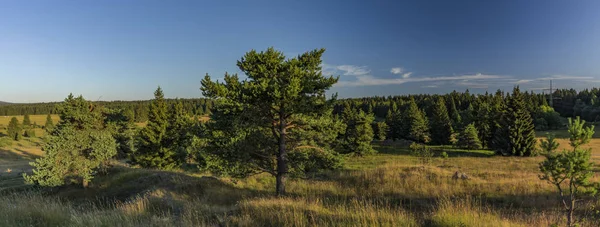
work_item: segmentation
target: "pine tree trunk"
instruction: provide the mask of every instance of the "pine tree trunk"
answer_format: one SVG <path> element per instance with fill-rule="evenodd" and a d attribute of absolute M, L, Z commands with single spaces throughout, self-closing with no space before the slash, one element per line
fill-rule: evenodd
<path fill-rule="evenodd" d="M 279 151 L 277 157 L 277 164 L 276 187 L 276 193 L 279 197 L 286 193 L 285 187 L 285 183 L 287 175 L 288 170 L 287 161 L 287 153 L 285 145 L 285 135 L 286 137 L 285 121 L 283 118 L 283 113 L 280 116 L 280 125 L 279 132 L 280 130 L 279 143 Z"/>

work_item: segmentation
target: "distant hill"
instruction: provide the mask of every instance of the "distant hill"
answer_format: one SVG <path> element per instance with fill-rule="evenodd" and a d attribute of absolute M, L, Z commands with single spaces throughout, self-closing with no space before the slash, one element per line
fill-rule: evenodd
<path fill-rule="evenodd" d="M 0 101 L 0 105 L 5 105 L 12 104 L 12 103 Z"/>

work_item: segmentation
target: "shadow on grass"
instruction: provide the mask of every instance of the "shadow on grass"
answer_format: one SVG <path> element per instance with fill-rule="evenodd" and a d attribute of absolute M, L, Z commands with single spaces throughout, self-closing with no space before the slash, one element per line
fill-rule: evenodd
<path fill-rule="evenodd" d="M 42 157 L 22 149 L 16 148 L 15 150 L 23 154 L 19 154 L 7 149 L 4 149 L 0 148 L 0 159 L 5 160 L 31 160 Z"/>

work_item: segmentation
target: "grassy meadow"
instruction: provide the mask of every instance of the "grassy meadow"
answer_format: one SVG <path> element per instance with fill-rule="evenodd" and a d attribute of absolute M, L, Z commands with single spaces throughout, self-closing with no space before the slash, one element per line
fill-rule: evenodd
<path fill-rule="evenodd" d="M 538 179 L 538 164 L 543 158 L 500 157 L 489 151 L 472 151 L 455 149 L 448 147 L 433 147 L 437 154 L 430 164 L 422 164 L 418 158 L 411 156 L 407 147 L 401 143 L 378 142 L 373 145 L 379 154 L 362 157 L 346 157 L 344 169 L 328 172 L 310 179 L 290 179 L 287 184 L 288 196 L 274 197 L 274 178 L 269 175 L 258 175 L 243 179 L 210 176 L 192 171 L 162 171 L 132 168 L 117 161 L 107 174 L 100 174 L 86 190 L 78 186 L 66 186 L 50 190 L 24 185 L 20 173 L 29 171 L 26 163 L 44 154 L 39 148 L 42 138 L 26 138 L 0 147 L 0 226 L 549 226 L 556 222 L 564 224 L 563 213 L 554 187 Z M 600 204 L 582 204 L 576 216 L 583 217 L 582 226 L 600 226 L 600 217 L 593 213 L 592 207 Z M 594 161 L 600 167 L 600 139 L 594 139 L 588 146 L 593 149 Z M 457 170 L 468 175 L 468 180 L 452 179 Z M 562 147 L 568 148 L 568 139 L 558 139 Z M 595 180 L 600 180 L 600 168 L 595 167 Z M 440 158 L 441 151 L 448 152 L 448 158 Z"/>

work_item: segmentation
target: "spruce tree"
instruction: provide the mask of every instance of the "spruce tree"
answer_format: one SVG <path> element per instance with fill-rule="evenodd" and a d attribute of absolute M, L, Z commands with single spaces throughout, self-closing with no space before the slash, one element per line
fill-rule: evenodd
<path fill-rule="evenodd" d="M 501 125 L 495 134 L 494 143 L 494 147 L 497 152 L 504 155 L 523 156 L 531 156 L 535 155 L 536 143 L 534 127 L 533 121 L 530 114 L 527 110 L 523 95 L 517 85 L 510 96 L 503 112 L 502 111 Z"/>
<path fill-rule="evenodd" d="M 50 114 L 48 114 L 46 118 L 45 126 L 44 127 L 47 132 L 51 131 L 54 127 L 54 124 Z"/>
<path fill-rule="evenodd" d="M 12 139 L 18 141 L 21 139 L 21 134 L 22 130 L 21 126 L 20 126 L 17 118 L 16 117 L 12 117 L 9 123 L 7 130 L 8 136 Z"/>
<path fill-rule="evenodd" d="M 376 151 L 372 148 L 371 144 L 374 134 L 371 125 L 375 117 L 371 114 L 367 114 L 361 110 L 356 110 L 351 108 L 347 106 L 342 114 L 343 121 L 346 125 L 346 130 L 342 137 L 342 149 L 343 153 L 351 153 L 361 155 L 365 155 L 374 153 Z"/>
<path fill-rule="evenodd" d="M 395 102 L 392 101 L 389 109 L 386 116 L 386 123 L 388 127 L 388 136 L 386 136 L 390 139 L 395 140 L 402 138 L 402 118 L 401 120 L 402 115 Z"/>
<path fill-rule="evenodd" d="M 168 125 L 167 114 L 167 105 L 164 99 L 164 95 L 162 90 L 159 86 L 154 93 L 154 98 L 150 105 L 147 125 L 140 132 L 137 143 L 137 150 L 132 154 L 130 158 L 132 162 L 146 168 L 151 168 L 168 169 L 176 167 L 177 165 L 175 152 L 164 146 L 164 142 L 167 138 L 167 129 Z"/>
<path fill-rule="evenodd" d="M 453 132 L 452 124 L 446 107 L 444 99 L 440 97 L 434 106 L 433 111 L 433 116 L 431 122 L 431 140 L 433 144 L 444 145 L 450 144 L 450 138 Z"/>
<path fill-rule="evenodd" d="M 488 142 L 493 135 L 491 129 L 491 125 L 494 120 L 491 114 L 491 108 L 489 104 L 486 100 L 479 100 L 477 104 L 477 110 L 475 113 L 475 117 L 474 121 L 476 128 L 478 132 L 478 136 L 482 143 L 482 147 L 489 147 Z"/>
<path fill-rule="evenodd" d="M 457 145 L 462 148 L 469 149 L 469 150 L 476 149 L 481 149 L 481 143 L 478 137 L 478 133 L 476 128 L 472 122 L 471 124 L 467 125 L 464 129 L 460 134 L 459 136 Z"/>
<path fill-rule="evenodd" d="M 22 125 L 24 129 L 27 129 L 31 126 L 31 122 L 29 114 L 25 114 L 24 117 L 22 124 Z"/>
<path fill-rule="evenodd" d="M 413 98 L 410 99 L 409 105 L 402 118 L 403 130 L 403 137 L 410 140 L 422 143 L 429 142 L 430 138 L 428 131 L 428 122 L 424 112 L 418 108 L 417 104 Z"/>
<path fill-rule="evenodd" d="M 457 130 L 461 128 L 462 124 L 462 119 L 460 114 L 458 110 L 457 109 L 454 98 L 452 96 L 448 96 L 449 101 L 449 105 L 450 104 L 448 108 L 449 113 L 449 117 L 451 118 L 453 129 Z"/>
<path fill-rule="evenodd" d="M 191 117 L 186 113 L 180 100 L 176 100 L 172 105 L 168 113 L 168 121 L 167 132 L 166 137 L 163 143 L 163 146 L 169 149 L 173 156 L 174 167 L 178 167 L 185 162 L 185 159 L 188 155 L 188 148 L 191 146 L 193 137 L 192 138 L 191 129 L 194 125 Z"/>
<path fill-rule="evenodd" d="M 375 139 L 379 141 L 384 141 L 388 132 L 388 125 L 384 122 L 376 122 L 373 124 L 374 136 L 375 134 Z"/>

